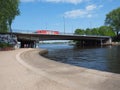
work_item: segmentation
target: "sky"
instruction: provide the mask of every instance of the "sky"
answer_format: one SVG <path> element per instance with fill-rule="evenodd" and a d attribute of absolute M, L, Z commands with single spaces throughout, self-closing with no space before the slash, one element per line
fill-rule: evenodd
<path fill-rule="evenodd" d="M 55 31 L 64 32 L 64 27 L 66 33 L 72 33 L 78 28 L 84 29 L 89 28 L 94 28 L 99 27 L 103 25 L 107 14 L 114 9 L 120 7 L 120 0 L 20 0 L 20 5 L 19 7 L 20 11 L 20 15 L 15 18 L 12 25 L 13 30 L 30 31 L 32 32 L 38 30 L 51 30 Z"/>

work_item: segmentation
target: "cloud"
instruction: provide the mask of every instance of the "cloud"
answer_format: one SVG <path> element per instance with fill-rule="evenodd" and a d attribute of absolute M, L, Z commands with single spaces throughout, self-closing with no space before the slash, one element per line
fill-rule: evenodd
<path fill-rule="evenodd" d="M 47 2 L 60 3 L 69 3 L 76 4 L 80 3 L 84 1 L 87 1 L 85 0 L 44 0 Z"/>
<path fill-rule="evenodd" d="M 102 5 L 98 5 L 98 6 L 94 4 L 93 4 L 86 6 L 85 9 L 79 9 L 68 11 L 64 13 L 64 17 L 69 18 L 84 18 L 85 17 L 90 18 L 94 16 L 95 14 L 95 10 L 96 10 L 102 7 Z"/>
<path fill-rule="evenodd" d="M 33 2 L 37 0 L 35 0 L 19 0 L 22 2 Z"/>
<path fill-rule="evenodd" d="M 92 5 L 88 5 L 86 8 L 87 11 L 91 11 L 97 8 L 97 6 L 93 4 Z"/>
<path fill-rule="evenodd" d="M 19 0 L 22 2 L 44 2 L 57 3 L 65 3 L 78 4 L 86 1 L 90 1 L 88 0 Z"/>
<path fill-rule="evenodd" d="M 64 13 L 64 16 L 68 18 L 72 18 L 81 17 L 85 17 L 83 16 L 87 14 L 87 12 L 86 11 L 79 9 L 76 10 L 68 11 Z"/>

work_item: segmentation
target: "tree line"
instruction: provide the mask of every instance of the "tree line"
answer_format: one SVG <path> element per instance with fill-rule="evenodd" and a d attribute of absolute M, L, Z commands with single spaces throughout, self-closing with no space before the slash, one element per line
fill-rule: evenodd
<path fill-rule="evenodd" d="M 118 8 L 113 10 L 106 15 L 105 24 L 105 26 L 101 26 L 98 28 L 91 28 L 93 29 L 88 28 L 84 30 L 85 29 L 77 29 L 75 30 L 75 34 L 86 35 L 95 35 L 110 36 L 116 36 L 114 35 L 118 36 L 119 35 L 120 27 L 120 7 Z"/>
<path fill-rule="evenodd" d="M 115 33 L 112 27 L 108 26 L 102 26 L 98 28 L 94 28 L 90 29 L 91 28 L 83 29 L 77 29 L 75 30 L 75 34 L 84 35 L 95 35 L 99 36 L 97 35 L 102 36 L 115 36 Z"/>
<path fill-rule="evenodd" d="M 18 9 L 19 5 L 19 2 L 21 1 L 17 0 L 0 0 L 0 32 L 9 32 L 7 31 L 12 32 L 11 26 L 13 21 L 14 20 L 16 16 L 20 14 L 19 7 Z"/>

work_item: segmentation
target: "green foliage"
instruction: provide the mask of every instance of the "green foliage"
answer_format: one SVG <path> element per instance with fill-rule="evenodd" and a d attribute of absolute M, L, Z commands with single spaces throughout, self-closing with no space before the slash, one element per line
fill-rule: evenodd
<path fill-rule="evenodd" d="M 106 26 L 101 26 L 99 29 L 99 34 L 104 36 L 108 34 L 107 33 L 108 30 Z"/>
<path fill-rule="evenodd" d="M 85 35 L 91 35 L 92 34 L 91 29 L 87 28 L 85 31 Z"/>
<path fill-rule="evenodd" d="M 94 35 L 100 35 L 99 30 L 99 28 L 94 28 L 91 30 L 91 34 Z"/>
<path fill-rule="evenodd" d="M 84 35 L 95 35 L 108 36 L 115 36 L 115 33 L 112 27 L 106 26 L 102 26 L 98 28 L 89 29 L 88 27 L 86 30 L 81 29 L 77 29 L 75 30 L 75 34 Z"/>
<path fill-rule="evenodd" d="M 13 46 L 7 43 L 0 43 L 0 48 L 12 47 Z"/>
<path fill-rule="evenodd" d="M 75 35 L 76 34 L 84 35 L 85 33 L 86 32 L 82 29 L 76 29 L 75 31 Z"/>
<path fill-rule="evenodd" d="M 110 12 L 106 15 L 105 24 L 111 26 L 115 31 L 117 35 L 118 35 L 118 34 L 120 30 L 120 7 L 116 9 L 114 9 L 114 10 Z"/>
<path fill-rule="evenodd" d="M 14 21 L 15 16 L 19 15 L 19 9 L 18 8 L 19 4 L 19 0 L 0 0 L 0 32 L 4 32 L 11 31 L 11 26 L 13 19 Z"/>
<path fill-rule="evenodd" d="M 115 36 L 115 33 L 112 27 L 106 26 L 101 26 L 99 29 L 99 35 L 108 36 Z"/>
<path fill-rule="evenodd" d="M 8 28 L 6 24 L 7 24 L 4 20 L 1 25 L 0 23 L 0 32 L 5 33 L 3 32 L 8 32 Z"/>

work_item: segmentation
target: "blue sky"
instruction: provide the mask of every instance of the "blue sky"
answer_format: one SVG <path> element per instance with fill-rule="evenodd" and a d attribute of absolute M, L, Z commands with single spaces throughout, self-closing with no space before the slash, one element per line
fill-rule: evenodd
<path fill-rule="evenodd" d="M 55 30 L 55 31 L 64 32 L 64 20 L 65 22 L 65 32 L 70 33 L 75 32 L 73 31 L 77 28 L 82 28 L 82 29 L 98 27 L 102 25 L 104 25 L 104 21 L 107 13 L 108 13 L 114 9 L 120 7 L 120 0 L 20 0 L 21 2 L 19 7 L 20 11 L 21 12 L 19 16 L 17 16 L 13 22 L 12 27 L 13 29 L 28 30 L 34 31 L 42 29 Z"/>

